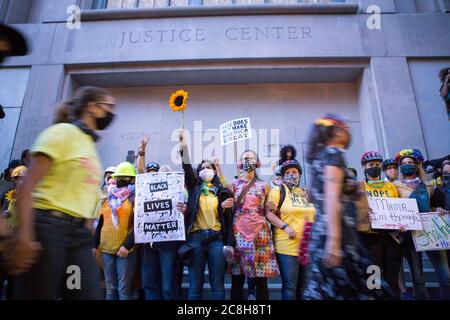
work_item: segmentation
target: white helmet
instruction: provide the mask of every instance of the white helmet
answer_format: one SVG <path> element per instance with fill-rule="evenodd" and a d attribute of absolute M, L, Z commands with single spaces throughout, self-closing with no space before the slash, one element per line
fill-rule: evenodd
<path fill-rule="evenodd" d="M 104 172 L 104 174 L 109 173 L 115 173 L 116 169 L 116 167 L 112 166 L 108 167 Z"/>

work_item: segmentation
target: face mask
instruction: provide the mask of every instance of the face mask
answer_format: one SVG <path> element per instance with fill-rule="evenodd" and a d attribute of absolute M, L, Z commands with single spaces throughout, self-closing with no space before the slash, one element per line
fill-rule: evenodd
<path fill-rule="evenodd" d="M 207 182 L 211 182 L 213 179 L 215 175 L 214 170 L 205 168 L 200 171 L 199 176 L 203 181 Z"/>
<path fill-rule="evenodd" d="M 115 114 L 111 112 L 108 111 L 106 116 L 102 118 L 96 118 L 96 122 L 97 130 L 103 130 L 107 128 L 111 123 L 113 120 L 115 116 Z"/>
<path fill-rule="evenodd" d="M 380 177 L 382 168 L 378 167 L 372 167 L 365 170 L 366 175 L 370 177 L 376 178 Z"/>
<path fill-rule="evenodd" d="M 132 184 L 134 183 L 130 180 L 117 180 L 116 184 L 118 188 L 122 188 L 127 187 Z"/>
<path fill-rule="evenodd" d="M 414 164 L 403 164 L 405 165 L 401 165 L 401 170 L 402 174 L 407 176 L 416 173 L 417 169 L 417 166 Z"/>
<path fill-rule="evenodd" d="M 257 164 L 253 162 L 252 162 L 248 159 L 247 158 L 243 164 L 242 169 L 247 172 L 251 172 L 256 170 Z"/>
<path fill-rule="evenodd" d="M 442 176 L 443 181 L 445 184 L 446 185 L 450 185 L 450 173 L 444 173 Z"/>
<path fill-rule="evenodd" d="M 284 180 L 286 184 L 287 184 L 289 188 L 293 188 L 298 186 L 300 183 L 300 179 L 299 175 L 295 174 L 288 174 L 284 176 Z"/>

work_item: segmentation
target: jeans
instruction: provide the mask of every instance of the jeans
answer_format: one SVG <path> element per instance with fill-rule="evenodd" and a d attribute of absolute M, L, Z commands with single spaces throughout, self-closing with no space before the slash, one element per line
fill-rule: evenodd
<path fill-rule="evenodd" d="M 188 300 L 198 300 L 202 299 L 205 269 L 206 263 L 208 264 L 209 276 L 209 282 L 211 286 L 212 296 L 213 300 L 225 300 L 224 278 L 226 263 L 223 254 L 223 248 L 224 244 L 222 239 L 215 240 L 215 241 L 204 246 L 201 245 L 201 242 L 218 233 L 212 230 L 201 230 L 188 235 L 188 242 L 195 247 L 189 267 L 189 281 Z"/>
<path fill-rule="evenodd" d="M 389 234 L 379 233 L 381 234 L 373 234 L 361 232 L 358 234 L 364 247 L 368 250 L 372 257 L 373 263 L 381 268 L 382 272 L 383 278 L 393 291 L 396 299 L 400 299 L 399 274 L 403 259 L 402 251 L 402 247 L 398 244 L 395 241 Z"/>
<path fill-rule="evenodd" d="M 282 254 L 276 254 L 281 276 L 282 280 L 282 300 L 301 300 L 305 286 L 305 271 L 303 266 L 298 262 L 298 257 Z"/>
<path fill-rule="evenodd" d="M 411 275 L 412 275 L 415 294 L 415 298 L 418 300 L 428 300 L 430 299 L 425 283 L 424 275 L 423 270 L 422 257 L 421 253 L 416 251 L 414 244 L 412 239 L 411 232 L 408 231 L 404 240 L 401 244 L 403 255 L 407 260 L 411 271 Z"/>
<path fill-rule="evenodd" d="M 430 261 L 431 262 L 436 273 L 437 274 L 440 287 L 440 300 L 450 300 L 450 274 L 446 251 L 442 251 L 427 251 L 426 253 Z"/>
<path fill-rule="evenodd" d="M 249 278 L 248 281 L 249 290 L 249 294 L 251 293 L 256 295 L 256 300 L 269 300 L 269 295 L 267 282 L 267 278 L 260 277 L 256 278 Z M 244 291 L 245 275 L 232 275 L 231 300 L 244 300 Z"/>
<path fill-rule="evenodd" d="M 37 210 L 35 223 L 36 241 L 40 242 L 42 249 L 39 254 L 39 258 L 27 274 L 22 277 L 23 288 L 18 294 L 18 299 L 51 300 L 59 298 L 74 300 L 100 300 L 102 296 L 100 290 L 98 269 L 92 253 L 93 236 L 90 230 L 84 227 L 85 220 L 71 217 L 67 215 L 55 216 L 48 212 Z"/>
<path fill-rule="evenodd" d="M 156 243 L 151 246 L 147 243 L 144 247 L 142 259 L 142 267 L 141 271 L 142 277 L 142 282 L 146 300 L 178 300 L 178 273 L 180 265 L 177 252 L 178 246 L 172 243 Z"/>
<path fill-rule="evenodd" d="M 106 300 L 132 300 L 133 294 L 133 280 L 136 264 L 137 257 L 136 252 L 130 252 L 126 258 L 119 257 L 114 255 L 103 253 L 102 256 L 104 264 L 104 268 L 106 291 Z"/>

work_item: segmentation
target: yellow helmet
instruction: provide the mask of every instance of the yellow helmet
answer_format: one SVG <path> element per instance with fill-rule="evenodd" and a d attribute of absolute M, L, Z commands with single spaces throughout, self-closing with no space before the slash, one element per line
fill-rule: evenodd
<path fill-rule="evenodd" d="M 123 177 L 136 177 L 137 173 L 136 172 L 136 168 L 131 163 L 127 162 L 122 162 L 117 166 L 114 174 L 112 174 L 113 179 L 114 178 Z"/>
<path fill-rule="evenodd" d="M 24 166 L 18 166 L 13 170 L 11 174 L 11 178 L 15 178 L 20 176 L 24 176 L 27 170 L 28 169 Z"/>

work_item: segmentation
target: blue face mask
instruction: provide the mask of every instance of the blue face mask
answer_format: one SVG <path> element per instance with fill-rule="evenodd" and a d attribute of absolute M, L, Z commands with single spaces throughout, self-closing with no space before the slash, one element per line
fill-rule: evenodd
<path fill-rule="evenodd" d="M 401 169 L 402 174 L 407 176 L 410 175 L 415 174 L 417 171 L 417 166 L 414 164 L 403 164 L 405 165 L 401 165 L 400 169 Z"/>
<path fill-rule="evenodd" d="M 450 185 L 450 173 L 444 173 L 442 177 L 443 179 L 444 184 L 446 185 Z"/>

